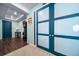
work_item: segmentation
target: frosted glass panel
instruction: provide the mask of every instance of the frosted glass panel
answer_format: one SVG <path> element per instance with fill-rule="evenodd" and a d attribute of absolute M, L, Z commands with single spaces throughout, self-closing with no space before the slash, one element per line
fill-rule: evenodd
<path fill-rule="evenodd" d="M 46 22 L 42 23 L 38 23 L 38 33 L 39 33 L 49 34 L 49 22 Z"/>
<path fill-rule="evenodd" d="M 79 40 L 72 39 L 62 38 L 55 37 L 54 40 L 55 38 L 55 45 L 54 43 L 55 48 L 55 51 L 61 53 L 65 55 L 70 55 L 71 56 L 75 55 L 73 56 L 79 56 Z"/>
<path fill-rule="evenodd" d="M 54 28 L 55 26 L 54 30 L 55 30 L 54 34 L 59 35 L 63 35 L 74 36 L 78 36 L 79 38 L 79 17 L 74 17 L 70 18 L 58 20 L 55 21 L 55 24 Z"/>
<path fill-rule="evenodd" d="M 55 12 L 55 18 L 58 17 L 59 17 L 71 14 L 78 13 L 79 11 L 79 3 L 56 3 L 55 6 L 55 10 L 54 8 Z"/>
<path fill-rule="evenodd" d="M 39 10 L 38 17 L 38 21 L 48 20 L 49 18 L 49 7 L 48 7 L 44 9 L 40 11 Z"/>
<path fill-rule="evenodd" d="M 38 35 L 38 45 L 46 48 L 49 48 L 49 36 L 46 36 Z"/>

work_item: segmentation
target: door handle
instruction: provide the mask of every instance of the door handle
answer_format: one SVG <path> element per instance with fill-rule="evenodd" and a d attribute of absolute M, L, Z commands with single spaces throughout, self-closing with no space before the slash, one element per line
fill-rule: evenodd
<path fill-rule="evenodd" d="M 48 36 L 53 36 L 51 34 Z"/>
<path fill-rule="evenodd" d="M 54 36 L 53 34 L 52 36 Z"/>

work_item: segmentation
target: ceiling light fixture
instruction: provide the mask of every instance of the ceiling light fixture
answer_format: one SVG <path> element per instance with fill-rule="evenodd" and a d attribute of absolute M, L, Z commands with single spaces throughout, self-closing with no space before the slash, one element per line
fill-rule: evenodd
<path fill-rule="evenodd" d="M 17 15 L 17 12 L 14 12 L 14 15 Z"/>

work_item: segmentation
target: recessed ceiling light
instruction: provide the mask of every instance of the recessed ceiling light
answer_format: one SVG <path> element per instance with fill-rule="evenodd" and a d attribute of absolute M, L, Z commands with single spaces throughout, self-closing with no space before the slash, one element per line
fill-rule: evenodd
<path fill-rule="evenodd" d="M 17 15 L 17 12 L 14 12 L 14 15 Z"/>

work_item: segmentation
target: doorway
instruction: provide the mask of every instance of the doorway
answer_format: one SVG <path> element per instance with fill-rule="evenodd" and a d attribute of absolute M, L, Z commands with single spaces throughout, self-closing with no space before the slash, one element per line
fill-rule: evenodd
<path fill-rule="evenodd" d="M 52 3 L 47 5 L 46 5 L 41 8 L 37 10 L 37 46 L 41 48 L 50 52 L 53 52 L 54 50 L 54 4 Z"/>
<path fill-rule="evenodd" d="M 23 36 L 23 40 L 27 42 L 27 22 L 25 21 L 23 21 L 23 29 L 24 27 Z"/>
<path fill-rule="evenodd" d="M 12 23 L 9 21 L 2 20 L 4 21 L 2 21 L 2 25 L 3 33 L 2 31 L 3 39 L 9 38 L 12 38 Z"/>

